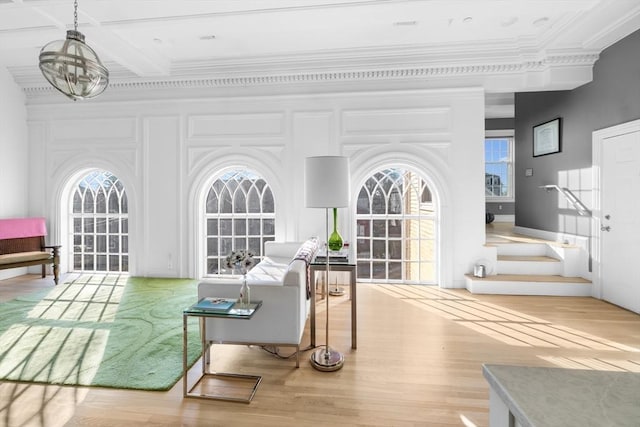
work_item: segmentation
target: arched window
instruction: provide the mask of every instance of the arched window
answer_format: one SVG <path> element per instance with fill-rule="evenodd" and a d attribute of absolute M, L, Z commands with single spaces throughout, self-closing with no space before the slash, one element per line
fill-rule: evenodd
<path fill-rule="evenodd" d="M 117 177 L 107 171 L 95 170 L 85 175 L 72 190 L 70 224 L 71 236 L 73 243 L 72 257 L 74 271 L 107 272 L 128 272 L 128 205 L 126 193 L 122 184 Z"/>
<path fill-rule="evenodd" d="M 236 169 L 226 172 L 215 180 L 208 191 L 205 210 L 206 232 L 206 275 L 225 273 L 224 268 L 224 258 L 233 250 L 249 249 L 258 259 L 262 257 L 265 242 L 275 240 L 275 205 L 272 192 L 267 182 L 263 178 L 252 171 Z"/>
<path fill-rule="evenodd" d="M 359 193 L 357 203 L 357 244 L 356 251 L 358 280 L 365 282 L 436 284 L 436 219 L 434 201 L 431 192 L 424 179 L 414 172 L 400 168 L 389 168 L 375 173 L 366 180 Z"/>

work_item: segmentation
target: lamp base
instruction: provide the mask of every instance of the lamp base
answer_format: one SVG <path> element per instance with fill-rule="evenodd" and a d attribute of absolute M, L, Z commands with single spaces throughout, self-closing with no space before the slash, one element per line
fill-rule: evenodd
<path fill-rule="evenodd" d="M 345 291 L 340 287 L 338 285 L 337 280 L 337 278 L 333 288 L 331 289 L 329 289 L 329 295 L 336 296 L 340 296 L 344 295 Z"/>
<path fill-rule="evenodd" d="M 345 291 L 342 289 L 338 287 L 336 287 L 329 290 L 329 294 L 332 296 L 341 296 L 345 294 Z"/>
<path fill-rule="evenodd" d="M 329 349 L 327 350 L 321 348 L 312 353 L 310 360 L 310 364 L 316 369 L 322 371 L 328 372 L 333 371 L 337 371 L 343 367 L 344 360 L 344 356 L 340 353 L 334 350 Z"/>

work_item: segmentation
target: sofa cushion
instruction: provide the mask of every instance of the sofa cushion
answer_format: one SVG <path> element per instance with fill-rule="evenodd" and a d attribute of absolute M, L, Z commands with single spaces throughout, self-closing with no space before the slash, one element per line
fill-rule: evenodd
<path fill-rule="evenodd" d="M 264 255 L 274 259 L 286 258 L 288 263 L 292 259 L 296 252 L 302 244 L 304 242 L 286 242 L 266 241 L 264 247 L 265 251 Z"/>
<path fill-rule="evenodd" d="M 39 217 L 35 217 L 33 218 L 16 218 L 0 219 L 0 239 L 13 239 L 29 237 L 47 236 L 47 231 L 45 222 L 45 218 Z"/>
<path fill-rule="evenodd" d="M 309 276 L 307 269 L 309 264 L 313 259 L 317 250 L 318 243 L 316 238 L 312 238 L 301 244 L 297 243 L 293 247 L 291 243 L 282 243 L 270 245 L 265 257 L 247 273 L 247 280 L 249 285 L 286 286 L 297 286 Z M 291 255 L 297 246 L 297 250 L 292 260 Z M 307 279 L 307 294 L 309 291 L 309 284 Z"/>
<path fill-rule="evenodd" d="M 281 286 L 283 283 L 283 279 L 288 269 L 288 264 L 275 261 L 269 257 L 264 257 L 258 264 L 247 273 L 247 280 L 249 285 L 262 285 Z"/>
<path fill-rule="evenodd" d="M 0 255 L 0 265 L 4 264 L 8 264 L 41 260 L 45 260 L 53 257 L 50 252 L 42 251 L 32 251 L 30 252 L 25 252 L 6 254 Z"/>

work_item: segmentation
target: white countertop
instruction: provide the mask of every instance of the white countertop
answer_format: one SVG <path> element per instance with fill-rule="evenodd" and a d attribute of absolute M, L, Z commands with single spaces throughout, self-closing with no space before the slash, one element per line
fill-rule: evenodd
<path fill-rule="evenodd" d="M 571 427 L 640 426 L 640 373 L 514 366 L 484 364 L 483 374 L 492 388 L 501 398 L 519 423 L 524 427 L 560 427 Z"/>

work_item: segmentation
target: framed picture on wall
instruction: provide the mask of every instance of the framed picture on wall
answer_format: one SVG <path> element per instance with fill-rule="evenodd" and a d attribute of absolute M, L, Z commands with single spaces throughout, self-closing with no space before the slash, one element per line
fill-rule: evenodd
<path fill-rule="evenodd" d="M 561 152 L 561 118 L 557 118 L 552 120 L 542 123 L 533 127 L 533 156 L 535 157 Z"/>

